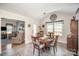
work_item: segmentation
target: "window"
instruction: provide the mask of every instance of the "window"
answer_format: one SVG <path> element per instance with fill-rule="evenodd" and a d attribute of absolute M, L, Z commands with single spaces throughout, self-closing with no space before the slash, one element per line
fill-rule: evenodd
<path fill-rule="evenodd" d="M 8 24 L 7 25 L 7 34 L 11 34 L 13 30 L 13 26 Z"/>
<path fill-rule="evenodd" d="M 51 23 L 47 23 L 47 32 L 53 32 L 53 24 Z"/>
<path fill-rule="evenodd" d="M 48 22 L 46 28 L 47 26 L 47 33 L 50 32 L 54 32 L 54 35 L 58 35 L 62 36 L 63 25 L 63 21 L 56 21 L 52 22 Z"/>

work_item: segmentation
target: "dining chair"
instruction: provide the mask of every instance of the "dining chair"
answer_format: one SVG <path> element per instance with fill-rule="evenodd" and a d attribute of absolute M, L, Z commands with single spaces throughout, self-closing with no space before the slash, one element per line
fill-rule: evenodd
<path fill-rule="evenodd" d="M 45 46 L 45 45 L 40 43 L 39 38 L 37 37 L 32 36 L 31 39 L 32 37 L 33 49 L 33 56 L 35 52 L 35 48 L 36 49 L 38 50 L 38 54 L 40 57 L 40 52 Z"/>
<path fill-rule="evenodd" d="M 51 47 L 53 47 L 54 54 L 54 56 L 57 50 L 57 44 L 58 38 L 59 36 L 57 34 L 51 43 L 50 42 L 48 46 Z"/>

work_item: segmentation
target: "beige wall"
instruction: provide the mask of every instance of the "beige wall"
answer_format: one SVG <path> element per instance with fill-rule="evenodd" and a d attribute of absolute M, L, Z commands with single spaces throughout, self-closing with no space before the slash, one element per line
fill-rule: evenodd
<path fill-rule="evenodd" d="M 63 11 L 59 12 L 55 12 L 53 13 L 57 14 L 57 20 L 64 20 L 63 33 L 63 35 L 59 37 L 59 40 L 58 41 L 66 44 L 67 42 L 67 36 L 70 32 L 70 21 L 73 15 L 72 13 L 62 12 Z M 46 17 L 40 22 L 44 24 L 46 23 L 44 22 L 49 22 L 51 20 L 47 17 Z"/>
<path fill-rule="evenodd" d="M 28 16 L 23 16 L 16 13 L 9 12 L 4 10 L 0 10 L 0 20 L 1 20 L 2 17 L 5 18 L 18 20 L 25 21 L 25 42 L 26 44 L 30 42 L 31 42 L 32 29 L 32 25 L 34 24 L 38 24 L 38 23 L 35 19 L 35 22 L 33 19 L 26 17 Z M 0 40 L 0 54 L 1 52 L 1 38 Z M 31 26 L 31 27 L 28 28 L 27 26 L 30 22 Z M 2 21 L 0 21 L 0 22 L 1 22 Z M 1 25 L 0 24 L 0 26 L 1 26 Z"/>

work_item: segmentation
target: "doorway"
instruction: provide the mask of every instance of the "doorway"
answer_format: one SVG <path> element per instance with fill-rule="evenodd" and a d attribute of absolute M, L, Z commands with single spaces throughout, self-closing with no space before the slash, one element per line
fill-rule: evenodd
<path fill-rule="evenodd" d="M 15 48 L 13 47 L 16 46 L 16 47 L 20 45 L 25 43 L 25 22 L 23 21 L 13 19 L 1 18 L 1 47 L 2 53 L 8 50 L 9 49 Z"/>

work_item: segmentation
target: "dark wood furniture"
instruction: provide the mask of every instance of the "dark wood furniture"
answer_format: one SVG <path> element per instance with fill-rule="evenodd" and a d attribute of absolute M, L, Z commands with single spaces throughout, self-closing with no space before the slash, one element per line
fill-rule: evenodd
<path fill-rule="evenodd" d="M 67 37 L 67 48 L 68 50 L 76 53 L 77 56 L 78 52 L 78 21 L 77 19 L 76 21 L 74 16 L 72 20 L 71 18 L 70 29 L 71 35 L 70 33 Z"/>

